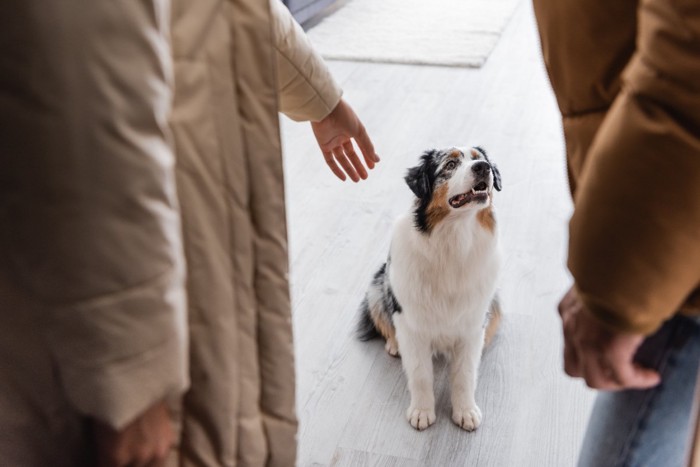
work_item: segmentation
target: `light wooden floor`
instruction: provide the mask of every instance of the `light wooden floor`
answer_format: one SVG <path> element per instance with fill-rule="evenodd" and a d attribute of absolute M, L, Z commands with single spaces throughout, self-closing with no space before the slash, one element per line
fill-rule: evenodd
<path fill-rule="evenodd" d="M 298 378 L 299 466 L 435 466 L 560 467 L 573 466 L 593 397 L 583 384 L 567 379 L 561 369 L 561 340 L 556 303 L 570 282 L 565 269 L 566 224 L 571 210 L 564 167 L 562 134 L 555 103 L 541 61 L 530 2 L 523 1 L 486 66 L 478 70 L 339 62 L 331 62 L 331 68 L 345 90 L 345 96 L 362 118 L 383 160 L 366 183 L 338 182 L 324 166 L 308 125 L 283 120 L 283 138 L 286 160 L 291 269 Z M 411 194 L 401 178 L 424 149 L 454 145 L 482 145 L 499 165 L 505 187 L 495 200 L 505 258 L 501 289 L 505 318 L 500 334 L 483 358 L 477 396 L 485 421 L 475 433 L 464 432 L 451 423 L 445 362 L 436 364 L 437 423 L 425 432 L 415 432 L 403 417 L 410 400 L 400 361 L 387 356 L 380 341 L 361 343 L 353 335 L 357 309 L 373 272 L 386 257 L 392 220 L 410 207 Z"/>

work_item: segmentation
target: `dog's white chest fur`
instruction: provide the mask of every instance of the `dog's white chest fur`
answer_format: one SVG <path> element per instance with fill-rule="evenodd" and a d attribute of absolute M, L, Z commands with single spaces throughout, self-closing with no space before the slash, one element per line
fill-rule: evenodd
<path fill-rule="evenodd" d="M 500 263 L 500 257 L 495 232 L 490 232 L 477 223 L 475 216 L 444 223 L 428 235 L 414 229 L 411 216 L 407 215 L 398 220 L 394 228 L 390 257 L 389 277 L 395 295 L 403 310 L 395 319 L 431 341 L 432 350 L 440 352 L 449 352 L 456 340 L 478 333 L 483 326 L 489 305 L 494 295 Z"/>

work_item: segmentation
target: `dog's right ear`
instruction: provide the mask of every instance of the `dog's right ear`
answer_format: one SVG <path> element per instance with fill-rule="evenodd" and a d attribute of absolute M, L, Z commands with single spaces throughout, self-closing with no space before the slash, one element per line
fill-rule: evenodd
<path fill-rule="evenodd" d="M 429 180 L 426 173 L 424 165 L 420 165 L 409 169 L 407 174 L 404 179 L 409 187 L 417 197 L 421 199 L 427 196 L 430 190 Z"/>
<path fill-rule="evenodd" d="M 421 158 L 421 164 L 409 169 L 404 179 L 406 183 L 413 193 L 415 195 L 420 199 L 428 198 L 433 189 L 432 186 L 430 174 L 432 157 L 432 151 L 424 154 Z"/>

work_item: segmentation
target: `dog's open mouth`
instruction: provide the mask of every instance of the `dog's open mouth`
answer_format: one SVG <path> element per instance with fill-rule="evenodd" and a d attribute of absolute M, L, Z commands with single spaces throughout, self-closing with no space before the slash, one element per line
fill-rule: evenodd
<path fill-rule="evenodd" d="M 463 193 L 450 198 L 449 203 L 453 208 L 459 208 L 467 204 L 475 201 L 481 203 L 486 202 L 488 198 L 488 186 L 486 182 L 482 181 L 474 186 L 469 192 Z"/>

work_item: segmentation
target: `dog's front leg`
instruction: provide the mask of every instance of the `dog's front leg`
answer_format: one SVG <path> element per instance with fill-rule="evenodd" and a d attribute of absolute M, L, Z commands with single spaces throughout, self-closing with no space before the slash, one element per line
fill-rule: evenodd
<path fill-rule="evenodd" d="M 435 422 L 435 403 L 433 387 L 433 374 L 432 351 L 431 345 L 428 339 L 402 326 L 397 322 L 397 339 L 401 351 L 402 363 L 408 382 L 408 386 L 411 398 L 411 402 L 406 414 L 409 423 L 417 430 L 424 430 Z"/>
<path fill-rule="evenodd" d="M 450 369 L 451 385 L 451 397 L 453 410 L 452 419 L 460 427 L 468 431 L 473 431 L 481 424 L 482 414 L 475 400 L 475 394 L 478 370 L 482 351 L 484 335 L 483 329 L 480 333 L 474 333 L 462 340 L 458 341 L 454 347 Z"/>

